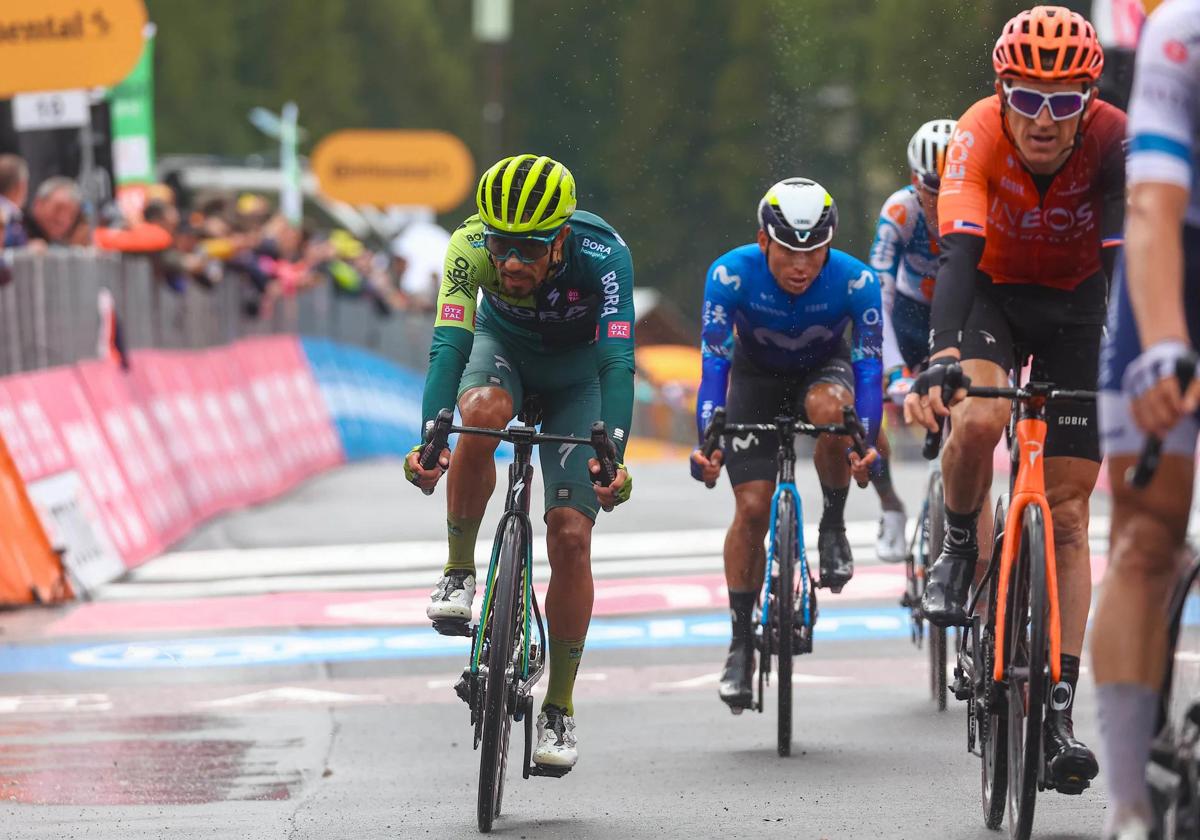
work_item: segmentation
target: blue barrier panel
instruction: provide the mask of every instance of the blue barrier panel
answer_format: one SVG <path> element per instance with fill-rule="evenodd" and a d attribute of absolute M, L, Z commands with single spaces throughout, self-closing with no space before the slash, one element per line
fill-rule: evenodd
<path fill-rule="evenodd" d="M 323 339 L 304 337 L 301 342 L 342 443 L 346 458 L 351 461 L 384 456 L 402 456 L 419 439 L 423 376 L 365 351 Z"/>

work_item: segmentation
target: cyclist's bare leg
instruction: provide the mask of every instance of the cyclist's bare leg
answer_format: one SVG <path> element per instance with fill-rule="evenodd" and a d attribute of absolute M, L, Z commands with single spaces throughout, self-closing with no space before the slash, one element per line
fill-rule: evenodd
<path fill-rule="evenodd" d="M 590 551 L 593 520 L 573 508 L 557 507 L 547 512 L 547 549 L 551 572 L 545 604 L 549 641 L 549 678 L 543 706 L 552 705 L 564 709 L 567 715 L 574 716 L 573 691 L 593 608 L 594 592 L 590 558 Z"/>
<path fill-rule="evenodd" d="M 461 435 L 454 450 L 452 466 L 447 477 L 447 520 L 450 549 L 449 567 L 474 568 L 473 548 L 486 507 L 496 483 L 494 453 L 498 443 L 495 439 L 476 435 Z M 464 425 L 491 428 L 503 428 L 514 416 L 512 399 L 505 390 L 495 387 L 481 387 L 468 390 L 459 399 L 459 409 Z"/>
<path fill-rule="evenodd" d="M 732 592 L 751 592 L 757 594 L 762 585 L 765 566 L 764 540 L 769 527 L 770 502 L 774 489 L 774 483 L 769 481 L 749 481 L 734 486 L 735 504 L 735 516 L 726 536 L 724 546 L 724 563 L 727 588 Z"/>
<path fill-rule="evenodd" d="M 821 435 L 816 442 L 813 461 L 823 488 L 843 489 L 849 487 L 850 473 L 846 452 L 850 445 L 849 438 L 830 435 Z M 843 418 L 842 410 L 844 406 L 853 405 L 853 395 L 843 386 L 835 383 L 819 382 L 811 387 L 805 397 L 804 403 L 805 413 L 809 422 L 816 425 L 841 423 Z"/>
<path fill-rule="evenodd" d="M 1089 502 L 1099 471 L 1099 464 L 1088 459 L 1071 457 L 1052 457 L 1045 460 L 1046 495 L 1051 508 L 1054 530 L 1053 536 L 1057 573 L 1062 635 L 1062 652 L 1074 656 L 1080 656 L 1091 600 L 1091 554 L 1088 538 Z"/>
<path fill-rule="evenodd" d="M 1184 542 L 1192 496 L 1194 465 L 1190 456 L 1164 454 L 1152 483 L 1142 491 L 1126 487 L 1124 475 L 1137 459 L 1132 455 L 1111 455 L 1107 466 L 1113 495 L 1109 565 L 1101 588 L 1093 623 L 1091 646 L 1100 728 L 1105 748 L 1106 780 L 1113 814 L 1109 821 L 1114 826 L 1132 814 L 1150 819 L 1150 802 L 1144 772 L 1154 731 L 1158 697 L 1164 673 L 1169 603 L 1179 572 L 1179 549 Z"/>

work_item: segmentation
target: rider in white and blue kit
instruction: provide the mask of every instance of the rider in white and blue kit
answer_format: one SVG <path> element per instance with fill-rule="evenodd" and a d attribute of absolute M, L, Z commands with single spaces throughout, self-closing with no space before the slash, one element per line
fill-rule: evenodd
<path fill-rule="evenodd" d="M 700 439 L 714 408 L 726 406 L 729 423 L 770 423 L 780 412 L 794 414 L 818 424 L 841 423 L 843 406 L 853 404 L 867 430 L 868 443 L 875 441 L 882 411 L 882 322 L 880 285 L 875 273 L 861 261 L 830 246 L 837 224 L 837 209 L 832 197 L 820 184 L 801 177 L 775 183 L 758 205 L 758 241 L 731 250 L 713 262 L 706 278 L 702 333 L 703 375 L 698 397 L 697 426 Z M 755 433 L 733 438 L 709 460 L 697 448 L 692 457 L 692 475 L 699 480 L 716 481 L 722 464 L 728 465 L 737 510 L 724 545 L 725 570 L 733 619 L 733 639 L 718 694 L 735 712 L 749 706 L 754 665 L 752 615 L 764 574 L 764 545 L 776 472 L 777 438 Z M 820 584 L 838 593 L 853 574 L 853 562 L 842 515 L 850 481 L 846 438 L 819 437 L 813 457 L 825 500 L 819 530 Z M 855 475 L 864 479 L 875 452 L 864 462 L 853 459 Z"/>
<path fill-rule="evenodd" d="M 1113 497 L 1109 567 L 1092 623 L 1092 653 L 1109 804 L 1106 838 L 1140 840 L 1156 836 L 1146 769 L 1156 728 L 1165 663 L 1168 616 L 1192 500 L 1197 437 L 1200 432 L 1200 386 L 1195 378 L 1185 391 L 1176 377 L 1177 361 L 1194 357 L 1200 342 L 1200 0 L 1171 0 L 1155 10 L 1145 25 L 1138 48 L 1128 121 L 1127 206 L 1124 253 L 1112 289 L 1107 332 L 1101 355 L 1099 421 Z M 1162 438 L 1162 460 L 1150 485 L 1140 490 L 1126 486 L 1125 471 L 1136 462 L 1147 432 Z M 1198 827 L 1186 815 L 1173 836 L 1193 836 Z M 1182 709 L 1170 710 L 1170 720 L 1179 728 Z"/>
<path fill-rule="evenodd" d="M 900 404 L 912 381 L 905 373 L 914 374 L 924 366 L 929 354 L 929 318 L 938 263 L 936 203 L 947 149 L 956 125 L 955 120 L 939 119 L 923 123 L 908 143 L 907 155 L 912 183 L 891 194 L 881 209 L 869 262 L 880 278 L 883 304 L 883 353 L 884 387 L 889 397 Z M 906 554 L 906 519 L 904 507 L 892 485 L 887 461 L 885 457 L 873 482 L 880 497 L 882 509 L 876 553 L 885 562 L 902 562 Z"/>

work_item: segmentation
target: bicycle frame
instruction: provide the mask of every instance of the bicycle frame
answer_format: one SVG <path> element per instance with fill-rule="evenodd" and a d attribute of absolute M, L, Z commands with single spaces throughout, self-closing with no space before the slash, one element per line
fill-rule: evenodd
<path fill-rule="evenodd" d="M 811 624 L 808 589 L 810 585 L 809 572 L 804 541 L 801 537 L 803 518 L 802 500 L 795 484 L 795 453 L 794 449 L 795 429 L 790 423 L 784 422 L 785 418 L 777 418 L 776 423 L 780 437 L 779 462 L 776 487 L 771 499 L 767 559 L 764 572 L 765 582 L 762 613 L 760 617 L 760 623 L 765 632 L 769 627 L 769 597 L 771 593 L 771 572 L 775 564 L 775 542 L 779 500 L 786 492 L 792 496 L 796 512 L 796 533 L 794 537 L 798 546 L 797 556 L 801 577 L 801 591 L 802 617 L 805 625 Z"/>
<path fill-rule="evenodd" d="M 1020 543 L 1021 520 L 1024 511 L 1031 503 L 1041 508 L 1048 534 L 1054 534 L 1050 507 L 1045 494 L 1044 471 L 1044 451 L 1047 429 L 1044 414 L 1045 397 L 1032 397 L 1022 407 L 1016 425 L 1016 446 L 1013 451 L 1014 473 L 1010 480 L 1011 492 L 1005 524 L 997 587 L 994 646 L 993 680 L 1003 683 L 1005 666 L 1005 630 L 1008 593 L 1012 569 Z M 1046 540 L 1045 557 L 1049 622 L 1051 679 L 1056 682 L 1061 679 L 1061 628 L 1054 544 L 1053 538 Z"/>

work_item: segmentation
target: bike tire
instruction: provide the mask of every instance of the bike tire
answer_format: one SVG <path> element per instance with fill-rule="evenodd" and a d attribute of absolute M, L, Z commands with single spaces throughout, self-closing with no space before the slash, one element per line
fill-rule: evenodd
<path fill-rule="evenodd" d="M 1023 510 L 1021 540 L 1010 581 L 1010 603 L 1006 632 L 1009 738 L 1009 832 L 1011 840 L 1029 840 L 1032 830 L 1042 759 L 1042 728 L 1047 690 L 1048 606 L 1045 551 L 1046 541 L 1045 520 L 1040 506 L 1031 503 Z"/>
<path fill-rule="evenodd" d="M 995 696 L 996 688 L 993 678 L 993 670 L 995 649 L 994 622 L 998 600 L 998 574 L 992 574 L 988 588 L 988 611 L 986 619 L 976 625 L 979 629 L 975 638 L 974 661 L 983 697 L 973 697 L 971 702 L 976 704 L 981 761 L 981 802 L 986 828 L 996 831 L 1002 824 L 1007 804 L 1008 778 L 1008 726 L 1005 708 Z M 1006 517 L 1005 499 L 1001 498 L 997 505 L 994 521 L 995 534 L 1002 534 Z M 998 564 L 1002 546 L 1001 539 L 993 539 L 993 562 Z"/>
<path fill-rule="evenodd" d="M 795 507 L 790 493 L 783 493 L 779 498 L 775 537 L 775 571 L 778 584 L 776 590 L 772 622 L 777 630 L 777 655 L 778 715 L 777 748 L 779 756 L 786 757 L 791 754 L 792 732 L 792 708 L 793 636 L 795 621 L 796 576 L 795 572 L 798 532 Z"/>
<path fill-rule="evenodd" d="M 1200 769 L 1197 764 L 1194 745 L 1200 737 L 1196 708 L 1200 703 L 1200 628 L 1194 620 L 1185 620 L 1185 616 L 1194 616 L 1200 607 L 1200 560 L 1193 554 L 1185 575 L 1181 578 L 1172 602 L 1167 657 L 1156 737 L 1151 753 L 1149 778 L 1166 779 L 1179 778 L 1179 786 L 1173 795 L 1161 785 L 1150 785 L 1159 838 L 1163 840 L 1182 840 L 1195 837 L 1200 830 Z"/>
<path fill-rule="evenodd" d="M 931 686 L 931 693 L 939 711 L 945 711 L 947 707 L 947 629 L 930 624 L 927 629 L 930 642 L 929 646 Z M 940 473 L 935 473 L 930 479 L 928 495 L 928 505 L 929 549 L 926 553 L 926 579 L 928 579 L 928 570 L 944 542 L 945 529 L 944 498 L 944 490 Z"/>
<path fill-rule="evenodd" d="M 479 831 L 488 833 L 501 809 L 512 717 L 508 708 L 510 692 L 509 668 L 513 661 L 517 635 L 518 600 L 525 557 L 524 530 L 519 519 L 512 517 L 504 529 L 491 601 L 486 685 L 484 700 L 477 810 Z"/>

